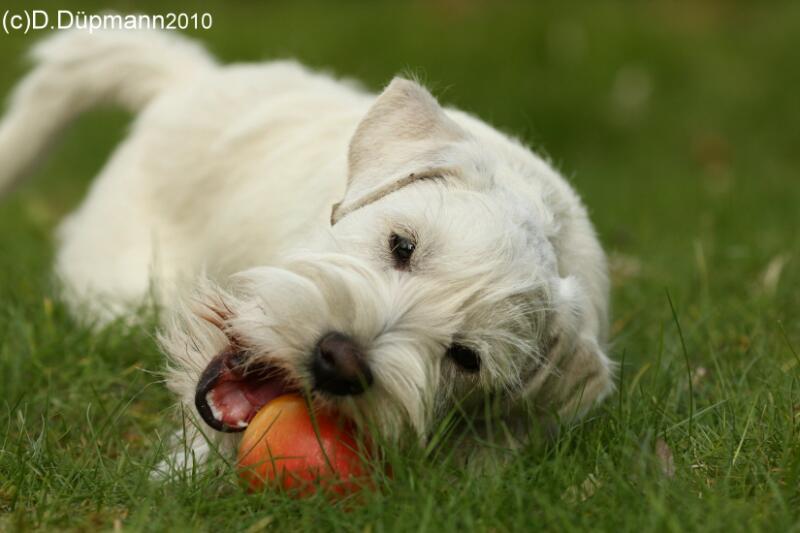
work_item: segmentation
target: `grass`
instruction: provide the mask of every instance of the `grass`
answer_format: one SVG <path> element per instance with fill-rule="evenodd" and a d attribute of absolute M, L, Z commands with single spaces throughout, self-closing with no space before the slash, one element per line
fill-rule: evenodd
<path fill-rule="evenodd" d="M 473 112 L 546 152 L 572 180 L 588 204 L 612 263 L 614 312 L 612 355 L 622 363 L 618 392 L 582 424 L 565 432 L 554 444 L 533 443 L 499 475 L 476 476 L 417 453 L 395 462 L 395 478 L 351 508 L 319 500 L 295 501 L 278 494 L 244 495 L 229 467 L 165 485 L 149 483 L 147 470 L 161 457 L 163 437 L 175 423 L 170 397 L 157 377 L 163 363 L 149 331 L 115 326 L 95 334 L 71 320 L 58 300 L 50 272 L 53 228 L 78 202 L 114 145 L 124 136 L 128 117 L 114 111 L 98 111 L 81 118 L 33 179 L 0 205 L 0 530 L 340 530 L 355 531 L 420 530 L 800 531 L 800 233 L 799 70 L 800 7 L 797 3 L 654 2 L 515 5 L 444 1 L 401 5 L 378 3 L 249 5 L 239 1 L 206 8 L 215 15 L 214 30 L 194 33 L 225 61 L 293 55 L 310 64 L 363 80 L 376 90 L 399 70 L 419 73 L 443 100 Z M 34 37 L 0 35 L 0 94 L 5 94 L 26 68 L 19 58 Z M 135 10 L 165 12 L 161 4 L 144 2 Z M 109 7 L 77 2 L 73 9 Z M 118 2 L 117 10 L 132 11 L 131 2 Z"/>

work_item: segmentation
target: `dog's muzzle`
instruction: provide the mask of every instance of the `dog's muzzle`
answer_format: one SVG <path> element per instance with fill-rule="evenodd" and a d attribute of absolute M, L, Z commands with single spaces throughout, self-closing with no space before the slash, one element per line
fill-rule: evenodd
<path fill-rule="evenodd" d="M 195 390 L 195 405 L 202 419 L 213 429 L 224 432 L 236 432 L 243 431 L 258 411 L 265 405 L 277 397 L 285 394 L 301 392 L 301 387 L 287 374 L 286 370 L 261 362 L 248 364 L 248 356 L 232 346 L 215 356 L 200 376 Z M 362 352 L 354 341 L 342 333 L 333 332 L 325 335 L 317 343 L 310 357 L 310 368 L 313 381 L 313 390 L 334 396 L 360 395 L 373 383 L 373 376 Z"/>

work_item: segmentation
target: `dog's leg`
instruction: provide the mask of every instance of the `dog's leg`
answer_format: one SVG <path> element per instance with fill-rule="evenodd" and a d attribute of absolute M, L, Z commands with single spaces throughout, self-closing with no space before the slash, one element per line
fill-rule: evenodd
<path fill-rule="evenodd" d="M 174 272 L 171 259 L 159 253 L 160 249 L 175 249 L 159 232 L 158 219 L 146 202 L 139 198 L 133 185 L 146 177 L 137 175 L 138 165 L 131 161 L 135 154 L 131 154 L 123 144 L 98 178 L 89 196 L 80 208 L 63 222 L 59 230 L 59 248 L 56 261 L 56 273 L 64 288 L 64 296 L 71 310 L 79 317 L 100 325 L 135 309 L 145 303 L 151 292 L 161 303 L 169 286 L 168 281 Z"/>
<path fill-rule="evenodd" d="M 158 301 L 162 300 L 157 271 L 163 271 L 153 259 L 156 255 L 155 248 L 149 236 L 144 233 L 126 232 L 122 236 L 104 228 L 91 227 L 87 229 L 89 222 L 72 218 L 61 229 L 63 244 L 58 253 L 56 272 L 64 290 L 63 295 L 68 306 L 74 315 L 95 325 L 103 325 L 118 317 L 134 311 L 148 303 L 148 297 L 151 291 Z"/>

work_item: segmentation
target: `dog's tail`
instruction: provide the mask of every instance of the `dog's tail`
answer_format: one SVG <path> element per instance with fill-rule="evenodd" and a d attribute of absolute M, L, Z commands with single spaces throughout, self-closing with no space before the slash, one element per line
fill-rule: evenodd
<path fill-rule="evenodd" d="M 0 195 L 10 188 L 35 162 L 58 132 L 79 114 L 97 104 L 107 102 L 121 105 L 132 111 L 138 111 L 152 98 L 167 87 L 184 81 L 214 66 L 213 58 L 198 44 L 178 35 L 157 31 L 134 31 L 112 30 L 91 33 L 80 30 L 71 30 L 56 33 L 32 48 L 31 56 L 36 66 L 19 84 L 13 92 L 6 115 L 0 123 Z"/>

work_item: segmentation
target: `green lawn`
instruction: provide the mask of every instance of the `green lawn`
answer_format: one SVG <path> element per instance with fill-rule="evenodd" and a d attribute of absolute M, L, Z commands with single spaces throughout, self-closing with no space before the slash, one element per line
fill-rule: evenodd
<path fill-rule="evenodd" d="M 121 325 L 93 334 L 71 320 L 58 300 L 50 274 L 54 226 L 79 202 L 91 179 L 125 132 L 129 117 L 109 109 L 82 117 L 32 179 L 0 205 L 0 531 L 27 530 L 349 530 L 463 530 L 800 531 L 800 108 L 800 2 L 592 2 L 533 6 L 452 0 L 404 5 L 377 3 L 252 5 L 237 1 L 206 8 L 216 17 L 213 30 L 193 33 L 227 61 L 294 56 L 311 65 L 356 78 L 377 89 L 399 71 L 418 73 L 442 100 L 475 113 L 548 154 L 584 196 L 611 259 L 613 274 L 613 357 L 623 362 L 619 391 L 585 421 L 552 444 L 535 443 L 499 475 L 482 476 L 461 472 L 446 461 L 414 455 L 394 465 L 394 478 L 360 504 L 333 505 L 321 500 L 295 501 L 276 494 L 246 495 L 229 467 L 166 485 L 149 483 L 148 471 L 162 454 L 162 439 L 174 424 L 170 397 L 157 376 L 163 362 L 149 330 L 127 330 Z M 38 36 L 0 35 L 0 95 L 26 70 L 20 55 Z M 116 9 L 167 12 L 162 3 L 119 2 Z M 109 7 L 76 2 L 72 9 Z"/>

